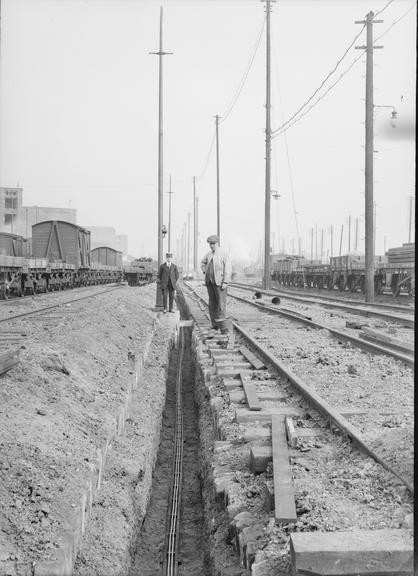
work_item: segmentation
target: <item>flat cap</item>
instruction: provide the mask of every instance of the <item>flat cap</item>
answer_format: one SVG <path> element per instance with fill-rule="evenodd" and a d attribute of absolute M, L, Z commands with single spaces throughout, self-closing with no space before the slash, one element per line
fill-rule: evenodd
<path fill-rule="evenodd" d="M 174 255 L 171 253 L 166 253 L 166 257 L 171 257 Z"/>
<path fill-rule="evenodd" d="M 216 235 L 212 235 L 208 237 L 207 240 L 208 243 L 219 243 L 219 237 Z"/>

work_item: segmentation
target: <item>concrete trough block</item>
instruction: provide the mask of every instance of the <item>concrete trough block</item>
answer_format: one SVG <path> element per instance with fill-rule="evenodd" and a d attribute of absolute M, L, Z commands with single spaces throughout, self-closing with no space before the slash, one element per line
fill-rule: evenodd
<path fill-rule="evenodd" d="M 279 415 L 285 417 L 285 416 L 300 417 L 304 415 L 304 411 L 300 408 L 286 407 L 277 407 L 273 408 L 267 408 L 257 412 L 248 410 L 244 408 L 237 408 L 235 412 L 236 416 L 236 422 L 240 423 L 271 422 L 272 415 Z"/>
<path fill-rule="evenodd" d="M 355 574 L 359 576 L 374 575 L 402 576 L 413 575 L 413 561 L 414 549 L 412 531 L 400 529 L 385 529 L 381 530 L 361 530 L 334 532 L 309 532 L 291 533 L 290 538 L 290 548 L 293 574 L 297 576 L 308 573 L 326 576 L 340 576 L 348 574 Z"/>

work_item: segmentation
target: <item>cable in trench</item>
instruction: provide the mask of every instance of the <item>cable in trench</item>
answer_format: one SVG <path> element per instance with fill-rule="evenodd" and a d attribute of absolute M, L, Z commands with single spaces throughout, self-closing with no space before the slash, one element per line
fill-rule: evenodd
<path fill-rule="evenodd" d="M 170 500 L 167 514 L 166 531 L 166 536 L 162 572 L 162 576 L 177 576 L 179 539 L 180 511 L 182 482 L 183 464 L 183 439 L 184 441 L 183 418 L 182 389 L 182 370 L 184 351 L 184 328 L 179 327 L 179 351 L 176 380 L 176 408 L 175 431 L 171 488 L 170 493 Z"/>

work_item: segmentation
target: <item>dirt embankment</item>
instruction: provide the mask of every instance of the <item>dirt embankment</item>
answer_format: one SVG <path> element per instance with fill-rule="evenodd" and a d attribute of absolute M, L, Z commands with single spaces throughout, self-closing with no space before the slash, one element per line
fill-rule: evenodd
<path fill-rule="evenodd" d="M 176 327 L 173 315 L 155 324 L 156 315 L 151 311 L 155 301 L 155 285 L 143 288 L 124 288 L 35 317 L 22 320 L 12 326 L 26 334 L 19 365 L 0 379 L 0 557 L 0 574 L 6 576 L 30 576 L 46 561 L 58 559 L 63 536 L 84 530 L 84 543 L 102 533 L 103 547 L 111 547 L 114 565 L 102 566 L 98 573 L 118 574 L 127 554 L 126 539 L 132 527 L 145 512 L 152 476 L 152 468 L 159 442 L 159 424 L 165 396 L 165 368 L 170 337 Z M 77 564 L 77 574 L 93 574 L 94 559 L 83 556 L 83 545 Z M 135 366 L 146 349 L 149 359 L 137 380 L 135 374 Z M 87 485 L 95 495 L 95 503 L 84 501 L 84 513 L 80 514 Z M 95 512 L 103 508 L 111 512 L 102 517 Z M 147 346 L 155 333 L 152 345 Z M 83 515 L 84 525 L 79 527 Z"/>

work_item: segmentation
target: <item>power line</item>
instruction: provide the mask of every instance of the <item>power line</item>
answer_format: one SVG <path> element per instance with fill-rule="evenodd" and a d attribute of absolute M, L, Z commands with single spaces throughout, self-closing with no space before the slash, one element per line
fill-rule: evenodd
<path fill-rule="evenodd" d="M 286 131 L 295 124 L 301 119 L 313 108 L 329 93 L 331 89 L 335 87 L 340 81 L 351 69 L 364 55 L 364 50 L 340 76 L 327 90 L 324 94 L 319 97 L 308 109 L 289 125 L 281 129 L 277 133 L 276 131 L 273 137 L 278 136 Z"/>
<path fill-rule="evenodd" d="M 414 1 L 406 12 L 397 19 L 393 21 L 393 23 L 378 37 L 374 40 L 374 43 L 381 39 L 384 36 L 401 20 L 416 6 L 416 2 Z"/>
<path fill-rule="evenodd" d="M 205 163 L 203 168 L 201 172 L 197 178 L 198 181 L 202 179 L 207 169 L 212 152 L 215 140 L 215 135 L 216 137 L 215 130 L 210 144 L 209 149 Z"/>
<path fill-rule="evenodd" d="M 364 55 L 364 51 L 362 51 L 359 57 L 356 58 L 351 64 L 340 76 L 327 90 L 324 94 L 319 97 L 308 109 L 295 120 L 291 123 L 292 118 L 295 118 L 296 114 L 285 123 L 283 124 L 273 132 L 273 138 L 283 133 L 295 124 L 301 119 L 329 93 L 331 89 L 335 87 L 339 82 Z M 384 36 L 401 20 L 409 13 L 416 4 L 414 1 L 407 11 L 401 16 L 397 19 L 378 37 L 374 40 L 374 44 Z M 363 27 L 360 33 L 364 30 L 364 25 Z M 302 108 L 309 102 L 307 101 Z M 389 5 L 388 3 L 385 7 Z"/>
<path fill-rule="evenodd" d="M 375 17 L 382 13 L 394 0 L 389 0 L 385 6 L 380 10 L 374 14 L 374 18 Z"/>
<path fill-rule="evenodd" d="M 242 91 L 255 58 L 261 39 L 263 33 L 266 20 L 266 17 L 264 17 L 262 25 L 252 53 L 249 62 L 242 78 L 235 92 L 231 102 L 226 112 L 222 117 L 222 118 L 219 122 L 219 124 L 225 121 L 228 117 L 232 111 Z"/>
<path fill-rule="evenodd" d="M 319 86 L 308 99 L 291 117 L 278 128 L 273 131 L 272 134 L 273 136 L 280 131 L 296 117 L 309 103 L 322 88 L 327 81 L 330 77 L 337 69 L 346 56 L 349 51 L 353 46 L 363 31 L 366 25 L 364 24 L 362 28 L 358 34 L 354 38 L 349 45 L 342 56 L 337 62 L 331 71 L 327 75 L 324 79 Z"/>

